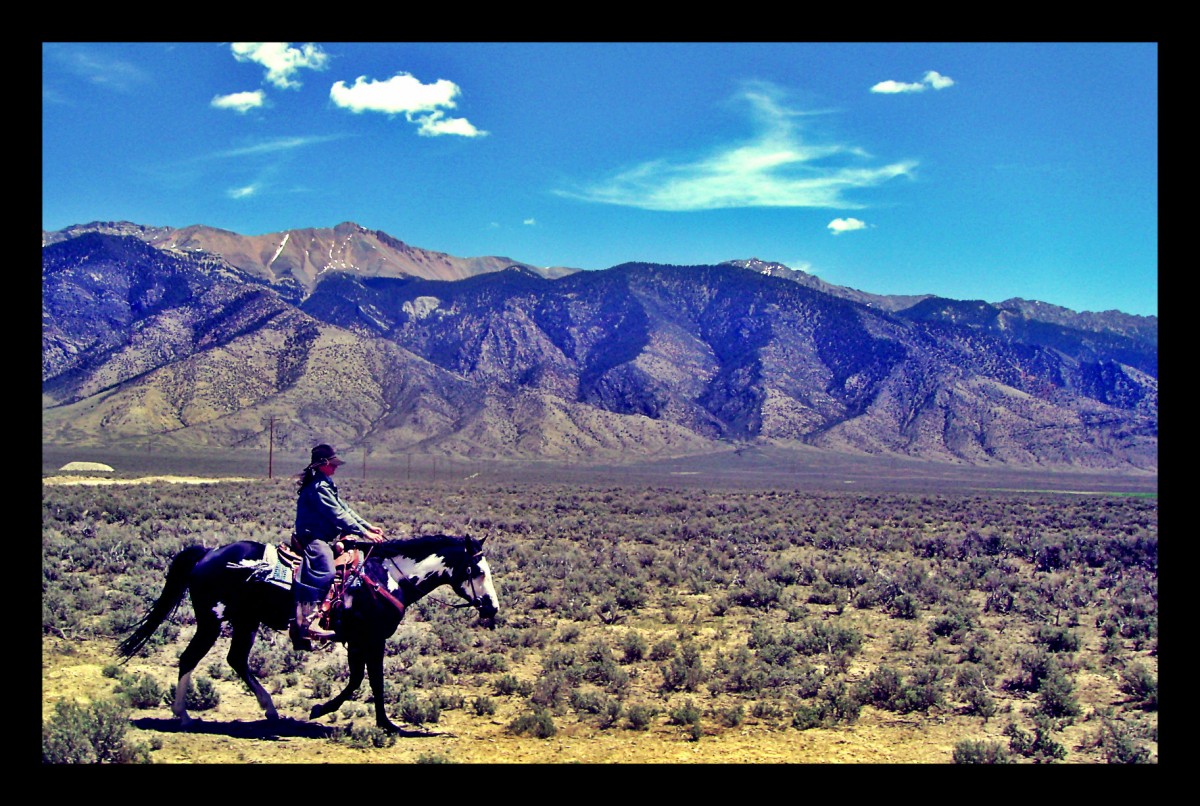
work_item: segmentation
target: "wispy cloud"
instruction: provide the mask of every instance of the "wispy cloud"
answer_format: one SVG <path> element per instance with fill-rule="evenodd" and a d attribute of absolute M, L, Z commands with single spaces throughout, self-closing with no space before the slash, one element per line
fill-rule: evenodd
<path fill-rule="evenodd" d="M 533 218 L 528 218 L 523 221 L 523 225 L 531 226 L 535 226 L 537 221 Z"/>
<path fill-rule="evenodd" d="M 42 46 L 44 55 L 52 58 L 68 72 L 83 80 L 100 87 L 119 92 L 134 92 L 140 87 L 151 82 L 151 77 L 145 70 L 131 62 L 100 53 L 86 46 L 60 45 L 47 43 Z"/>
<path fill-rule="evenodd" d="M 930 88 L 940 90 L 954 85 L 954 80 L 935 71 L 927 71 L 921 81 L 912 83 L 887 80 L 879 82 L 871 87 L 870 92 L 881 94 L 893 94 L 917 92 L 922 92 Z"/>
<path fill-rule="evenodd" d="M 266 80 L 279 89 L 295 89 L 300 87 L 301 83 L 292 77 L 301 69 L 324 70 L 329 57 L 317 44 L 309 43 L 296 48 L 287 43 L 244 42 L 231 44 L 231 51 L 238 61 L 256 63 L 266 68 Z"/>
<path fill-rule="evenodd" d="M 448 118 L 444 110 L 457 108 L 456 98 L 461 94 L 460 88 L 451 81 L 441 79 L 426 85 L 410 74 L 401 72 L 386 80 L 378 81 L 360 75 L 350 87 L 343 81 L 336 81 L 330 91 L 330 97 L 334 104 L 355 113 L 376 112 L 392 115 L 403 114 L 409 122 L 418 124 L 418 134 L 425 136 L 455 135 L 469 137 L 487 135 L 464 118 Z"/>
<path fill-rule="evenodd" d="M 251 197 L 255 195 L 260 191 L 261 187 L 258 182 L 238 188 L 231 188 L 226 191 L 226 195 L 230 198 L 235 199 L 242 199 Z"/>
<path fill-rule="evenodd" d="M 265 94 L 261 89 L 250 92 L 241 92 L 220 96 L 215 96 L 210 103 L 213 107 L 221 109 L 231 109 L 239 113 L 245 113 L 253 109 L 262 107 L 265 102 Z"/>
<path fill-rule="evenodd" d="M 210 154 L 210 158 L 226 158 L 252 156 L 285 152 L 334 140 L 340 139 L 343 135 L 325 135 L 323 136 L 304 136 L 276 138 Z"/>
<path fill-rule="evenodd" d="M 861 159 L 867 156 L 857 147 L 837 143 L 817 144 L 807 141 L 797 121 L 807 113 L 788 108 L 780 100 L 781 92 L 771 84 L 755 83 L 742 92 L 739 98 L 749 104 L 759 130 L 752 141 L 719 149 L 709 155 L 691 162 L 650 161 L 622 170 L 611 178 L 576 191 L 558 191 L 560 195 L 596 202 L 667 211 L 691 211 L 727 208 L 769 207 L 858 208 L 864 206 L 846 199 L 846 192 L 875 186 L 895 177 L 910 175 L 917 165 L 914 161 L 900 161 L 878 167 L 862 167 L 845 163 L 846 158 Z"/>
<path fill-rule="evenodd" d="M 833 235 L 838 235 L 846 232 L 864 229 L 868 226 L 864 221 L 856 218 L 838 218 L 829 222 L 827 227 Z"/>

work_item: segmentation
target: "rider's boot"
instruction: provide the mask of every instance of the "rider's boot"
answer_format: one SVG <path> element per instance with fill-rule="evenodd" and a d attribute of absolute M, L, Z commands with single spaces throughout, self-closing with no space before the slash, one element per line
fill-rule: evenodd
<path fill-rule="evenodd" d="M 312 650 L 311 639 L 328 640 L 336 638 L 336 633 L 320 628 L 316 622 L 321 614 L 318 602 L 312 602 L 298 601 L 296 605 L 295 617 L 290 632 L 294 648 L 299 651 Z"/>

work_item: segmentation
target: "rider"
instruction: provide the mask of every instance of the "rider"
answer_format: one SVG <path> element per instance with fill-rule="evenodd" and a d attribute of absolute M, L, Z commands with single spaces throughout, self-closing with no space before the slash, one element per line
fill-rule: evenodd
<path fill-rule="evenodd" d="M 314 621 L 320 615 L 319 605 L 334 577 L 334 555 L 332 545 L 343 534 L 355 535 L 377 542 L 384 539 L 382 530 L 368 522 L 341 500 L 332 478 L 338 467 L 344 463 L 329 444 L 319 444 L 312 449 L 310 464 L 297 476 L 298 494 L 295 534 L 303 549 L 303 559 L 300 572 L 293 586 L 296 612 L 290 633 L 296 649 L 310 649 L 312 638 L 325 640 L 335 637 L 335 633 L 320 628 Z"/>

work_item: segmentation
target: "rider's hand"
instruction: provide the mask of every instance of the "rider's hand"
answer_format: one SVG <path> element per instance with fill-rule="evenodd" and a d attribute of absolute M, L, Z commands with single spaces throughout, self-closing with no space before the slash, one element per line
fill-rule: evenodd
<path fill-rule="evenodd" d="M 373 542 L 382 542 L 384 538 L 382 529 L 378 527 L 373 527 L 368 530 L 365 536 L 367 539 Z"/>

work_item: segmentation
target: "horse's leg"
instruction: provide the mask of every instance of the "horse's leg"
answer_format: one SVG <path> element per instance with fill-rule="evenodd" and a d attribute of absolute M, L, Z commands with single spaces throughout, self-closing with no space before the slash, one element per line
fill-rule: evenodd
<path fill-rule="evenodd" d="M 248 660 L 256 635 L 259 623 L 250 621 L 237 621 L 233 626 L 231 645 L 227 658 L 230 665 L 238 675 L 250 688 L 265 713 L 268 720 L 278 720 L 278 713 L 270 695 L 249 668 Z"/>
<path fill-rule="evenodd" d="M 357 691 L 364 677 L 364 657 L 360 642 L 352 640 L 347 643 L 347 660 L 349 671 L 349 679 L 345 688 L 337 695 L 327 702 L 313 706 L 310 712 L 309 719 L 315 719 L 335 711 Z"/>
<path fill-rule="evenodd" d="M 210 610 L 196 609 L 196 632 L 180 657 L 179 668 L 179 679 L 176 690 L 172 711 L 180 721 L 181 726 L 186 727 L 194 721 L 186 712 L 186 695 L 191 683 L 191 674 L 203 658 L 212 648 L 220 634 L 220 621 Z"/>
<path fill-rule="evenodd" d="M 371 639 L 364 650 L 369 681 L 375 708 L 377 726 L 389 732 L 398 732 L 400 728 L 387 717 L 384 690 L 383 664 L 384 656 L 384 639 Z"/>

